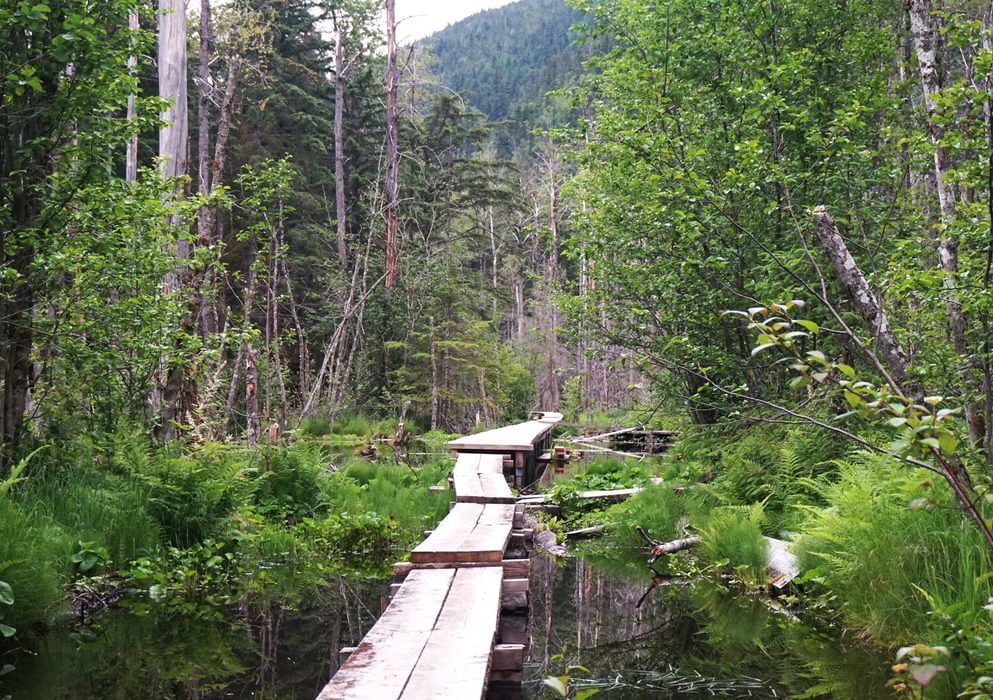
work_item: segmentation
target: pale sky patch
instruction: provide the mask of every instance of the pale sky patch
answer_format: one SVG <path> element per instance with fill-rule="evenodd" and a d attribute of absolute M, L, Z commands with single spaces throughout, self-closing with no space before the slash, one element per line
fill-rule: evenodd
<path fill-rule="evenodd" d="M 515 0 L 396 0 L 396 13 L 398 24 L 397 37 L 400 44 L 410 43 L 480 11 L 510 4 Z"/>

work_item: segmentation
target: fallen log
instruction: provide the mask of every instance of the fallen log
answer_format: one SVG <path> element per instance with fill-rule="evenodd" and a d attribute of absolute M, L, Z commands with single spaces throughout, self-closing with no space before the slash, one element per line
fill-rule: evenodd
<path fill-rule="evenodd" d="M 589 537 L 603 533 L 610 524 L 602 524 L 595 526 L 573 530 L 566 532 L 565 537 L 569 539 L 577 539 Z"/>

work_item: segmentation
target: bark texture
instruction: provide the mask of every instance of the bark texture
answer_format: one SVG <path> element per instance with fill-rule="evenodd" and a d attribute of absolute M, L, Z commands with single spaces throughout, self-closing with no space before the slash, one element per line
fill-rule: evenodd
<path fill-rule="evenodd" d="M 397 269 L 398 245 L 397 241 L 398 177 L 399 158 L 398 153 L 397 90 L 397 54 L 396 31 L 395 0 L 386 0 L 387 24 L 387 46 L 388 56 L 386 80 L 387 84 L 386 135 L 386 174 L 385 178 L 386 216 L 387 229 L 385 251 L 385 287 L 388 292 L 394 286 Z"/>
<path fill-rule="evenodd" d="M 849 250 L 834 221 L 824 207 L 816 207 L 813 213 L 816 233 L 823 249 L 827 255 L 858 312 L 869 326 L 877 351 L 900 389 L 908 395 L 917 397 L 924 396 L 920 383 L 912 380 L 907 371 L 908 356 L 893 332 L 884 309 Z"/>
<path fill-rule="evenodd" d="M 335 34 L 335 105 L 334 128 L 335 174 L 336 215 L 337 237 L 337 253 L 342 269 L 346 267 L 348 254 L 346 241 L 347 229 L 345 187 L 345 158 L 343 128 L 345 92 L 345 69 L 343 53 L 343 33 L 340 27 L 336 27 Z"/>
<path fill-rule="evenodd" d="M 954 221 L 956 210 L 956 196 L 951 174 L 952 164 L 944 139 L 946 131 L 936 98 L 942 87 L 936 49 L 937 33 L 934 26 L 933 9 L 929 0 L 908 0 L 908 9 L 928 119 L 928 130 L 934 151 L 935 180 L 939 203 L 940 215 L 937 237 L 937 251 L 940 267 L 943 273 L 943 284 L 950 336 L 957 354 L 962 358 L 963 366 L 960 376 L 966 390 L 971 393 L 977 390 L 977 384 L 972 367 L 974 356 L 967 335 L 967 321 L 957 289 L 958 265 L 958 246 L 948 227 Z M 965 411 L 970 437 L 974 444 L 981 444 L 985 433 L 983 408 L 974 402 L 966 401 Z"/>

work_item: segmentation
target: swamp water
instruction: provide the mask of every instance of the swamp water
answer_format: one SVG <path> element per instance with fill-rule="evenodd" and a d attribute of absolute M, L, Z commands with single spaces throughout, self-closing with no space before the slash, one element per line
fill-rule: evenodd
<path fill-rule="evenodd" d="M 337 666 L 338 648 L 356 644 L 375 621 L 388 586 L 381 581 L 342 581 L 321 591 L 319 599 L 297 609 L 286 609 L 275 603 L 250 604 L 240 608 L 203 606 L 187 603 L 177 606 L 152 606 L 139 613 L 121 608 L 99 614 L 86 623 L 53 629 L 35 644 L 0 655 L 0 700 L 211 700 L 225 698 L 290 699 L 313 700 Z"/>
<path fill-rule="evenodd" d="M 525 698 L 552 697 L 540 681 L 546 675 L 560 675 L 567 664 L 582 664 L 590 671 L 572 673 L 571 688 L 600 687 L 604 698 L 692 698 L 696 697 L 763 698 L 820 697 L 862 699 L 891 697 L 885 690 L 887 659 L 856 644 L 847 645 L 770 609 L 766 599 L 724 591 L 708 581 L 651 587 L 642 554 L 622 570 L 614 563 L 573 558 L 557 563 L 536 554 L 533 563 L 531 587 L 531 651 L 525 667 Z M 340 582 L 308 605 L 292 611 L 273 604 L 223 609 L 205 606 L 152 607 L 138 615 L 134 610 L 115 610 L 98 615 L 89 623 L 53 629 L 32 647 L 0 655 L 0 700 L 88 700 L 261 698 L 275 700 L 312 700 L 336 667 L 338 647 L 355 644 L 373 623 L 387 585 L 380 581 Z"/>
<path fill-rule="evenodd" d="M 570 689 L 600 688 L 597 698 L 834 698 L 838 700 L 870 700 L 894 697 L 885 686 L 891 655 L 815 630 L 766 597 L 727 590 L 707 578 L 688 582 L 668 581 L 654 587 L 641 550 L 626 561 L 574 558 L 557 563 L 544 556 L 535 556 L 532 563 L 530 613 L 531 649 L 525 664 L 525 697 L 552 697 L 543 690 L 542 677 L 562 675 L 570 665 L 583 665 L 588 671 L 570 671 Z"/>

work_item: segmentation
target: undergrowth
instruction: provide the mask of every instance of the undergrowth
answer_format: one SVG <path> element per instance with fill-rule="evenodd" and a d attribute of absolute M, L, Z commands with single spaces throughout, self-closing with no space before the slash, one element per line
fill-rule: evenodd
<path fill-rule="evenodd" d="M 76 440 L 42 452 L 24 475 L 0 491 L 0 581 L 9 585 L 14 603 L 4 607 L 0 622 L 21 634 L 49 623 L 65 611 L 69 585 L 82 579 L 89 590 L 123 581 L 159 601 L 231 602 L 245 596 L 300 596 L 338 575 L 385 576 L 391 563 L 444 515 L 450 495 L 429 487 L 444 484 L 452 463 L 447 456 L 416 458 L 413 466 L 397 464 L 391 449 L 374 461 L 340 455 L 325 437 L 324 426 L 314 421 L 289 445 L 250 447 L 240 445 L 156 446 L 142 433 L 124 429 L 115 435 Z M 342 431 L 394 431 L 395 422 L 372 425 L 361 417 L 337 423 Z"/>

